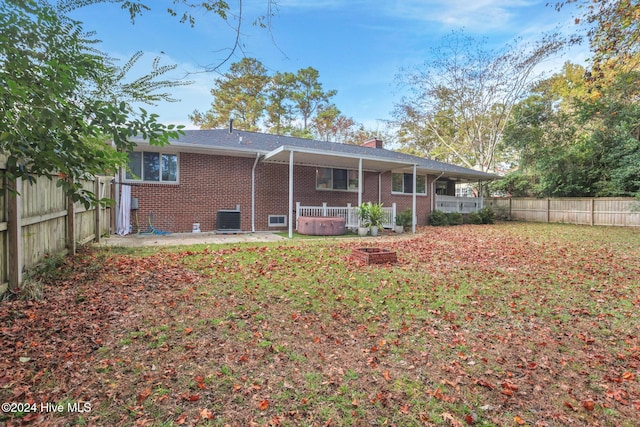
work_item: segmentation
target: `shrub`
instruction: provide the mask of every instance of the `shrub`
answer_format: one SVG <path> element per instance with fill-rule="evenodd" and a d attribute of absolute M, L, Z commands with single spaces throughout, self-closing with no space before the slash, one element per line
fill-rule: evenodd
<path fill-rule="evenodd" d="M 483 208 L 479 211 L 479 215 L 481 219 L 483 224 L 493 224 L 495 221 L 495 214 L 492 208 L 487 206 Z"/>
<path fill-rule="evenodd" d="M 448 220 L 447 216 L 444 212 L 437 210 L 433 210 L 435 211 L 432 211 L 429 217 L 429 221 L 430 225 L 435 226 L 444 226 L 448 225 Z"/>
<path fill-rule="evenodd" d="M 405 230 L 409 227 L 411 226 L 411 224 L 413 217 L 412 209 L 408 208 L 396 214 L 396 225 L 401 226 L 403 226 Z"/>
<path fill-rule="evenodd" d="M 472 212 L 468 214 L 464 217 L 464 222 L 468 224 L 482 224 L 482 219 L 479 213 L 477 212 Z"/>
<path fill-rule="evenodd" d="M 459 225 L 463 224 L 463 216 L 461 213 L 457 212 L 451 212 L 446 214 L 448 224 L 451 225 Z"/>

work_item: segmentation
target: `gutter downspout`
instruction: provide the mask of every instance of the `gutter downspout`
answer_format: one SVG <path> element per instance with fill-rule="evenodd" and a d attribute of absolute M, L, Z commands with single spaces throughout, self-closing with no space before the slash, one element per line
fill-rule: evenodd
<path fill-rule="evenodd" d="M 255 161 L 252 168 L 251 175 L 251 232 L 255 234 L 255 176 L 255 170 L 261 155 L 257 152 Z"/>
<path fill-rule="evenodd" d="M 437 180 L 441 178 L 444 174 L 444 171 L 442 171 L 441 174 L 432 181 L 432 190 L 431 207 L 431 211 L 435 210 L 436 198 L 436 189 L 435 185 Z"/>

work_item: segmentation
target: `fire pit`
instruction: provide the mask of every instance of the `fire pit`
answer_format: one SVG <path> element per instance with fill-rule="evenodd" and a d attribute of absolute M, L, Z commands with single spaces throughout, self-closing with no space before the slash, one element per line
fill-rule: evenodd
<path fill-rule="evenodd" d="M 351 256 L 354 260 L 366 265 L 375 264 L 395 263 L 397 261 L 397 257 L 396 252 L 381 248 L 373 247 L 367 247 L 365 248 L 361 248 L 353 249 Z"/>

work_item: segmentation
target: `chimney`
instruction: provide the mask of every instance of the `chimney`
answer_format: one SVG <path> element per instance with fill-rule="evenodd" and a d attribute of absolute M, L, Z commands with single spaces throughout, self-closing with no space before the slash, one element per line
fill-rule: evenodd
<path fill-rule="evenodd" d="M 229 122 L 229 132 L 230 134 L 233 133 L 233 119 L 230 119 Z"/>
<path fill-rule="evenodd" d="M 375 148 L 379 148 L 379 149 L 383 148 L 383 141 L 379 139 L 370 139 L 361 144 L 361 146 L 366 147 Z"/>

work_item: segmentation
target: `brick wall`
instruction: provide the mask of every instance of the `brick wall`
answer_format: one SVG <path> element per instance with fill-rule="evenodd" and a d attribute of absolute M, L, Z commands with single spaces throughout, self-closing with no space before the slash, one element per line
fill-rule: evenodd
<path fill-rule="evenodd" d="M 251 232 L 251 172 L 255 159 L 186 153 L 181 153 L 179 157 L 179 183 L 173 184 L 147 183 L 133 183 L 132 196 L 139 199 L 138 217 L 132 212 L 134 230 L 146 231 L 150 217 L 155 229 L 173 232 L 191 232 L 193 223 L 200 223 L 201 231 L 212 231 L 216 229 L 216 211 L 226 209 L 233 209 L 240 204 L 242 230 Z M 295 219 L 295 202 L 300 202 L 304 205 L 321 205 L 324 201 L 330 206 L 344 206 L 348 203 L 357 206 L 358 192 L 316 190 L 316 167 L 294 166 L 294 212 L 288 212 L 288 174 L 289 166 L 285 164 L 259 163 L 256 168 L 256 201 L 255 226 L 257 231 L 274 230 L 286 230 L 288 226 L 277 228 L 268 226 L 268 215 L 288 215 Z M 382 201 L 386 207 L 395 202 L 399 211 L 412 207 L 412 195 L 391 195 L 391 172 L 381 174 Z M 363 201 L 378 202 L 379 186 L 378 173 L 364 172 Z M 431 197 L 417 196 L 418 224 L 426 224 Z"/>

